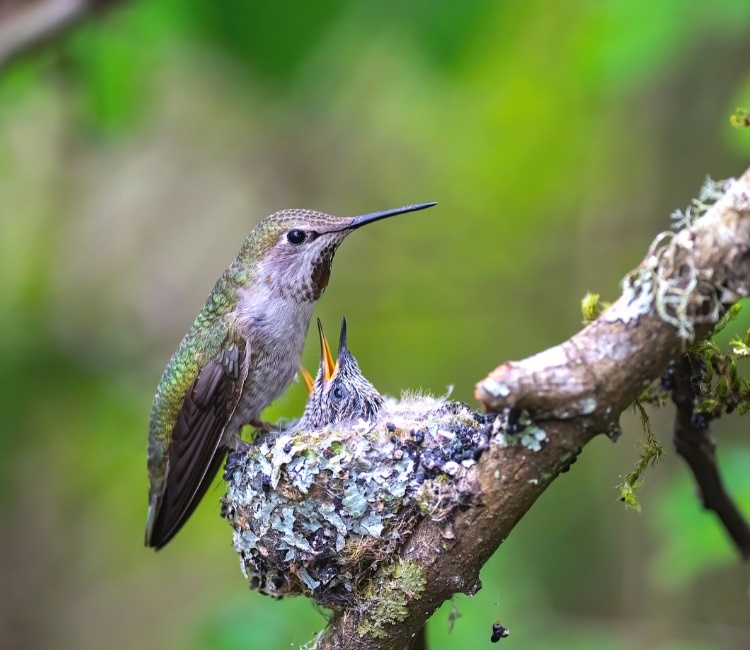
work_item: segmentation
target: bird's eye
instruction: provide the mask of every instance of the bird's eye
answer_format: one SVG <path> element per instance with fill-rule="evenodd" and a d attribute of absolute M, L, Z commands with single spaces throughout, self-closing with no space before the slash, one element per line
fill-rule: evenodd
<path fill-rule="evenodd" d="M 340 386 L 335 386 L 332 392 L 333 397 L 337 400 L 341 400 L 345 397 L 345 393 L 344 389 Z"/>
<path fill-rule="evenodd" d="M 305 241 L 306 237 L 306 233 L 302 230 L 295 229 L 290 231 L 287 235 L 287 241 L 293 245 L 301 245 Z"/>

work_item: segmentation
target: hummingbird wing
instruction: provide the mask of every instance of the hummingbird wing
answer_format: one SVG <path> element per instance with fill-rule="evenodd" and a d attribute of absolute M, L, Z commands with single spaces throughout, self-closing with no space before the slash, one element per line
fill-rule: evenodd
<path fill-rule="evenodd" d="M 238 403 L 248 369 L 249 345 L 240 337 L 234 342 L 224 346 L 201 368 L 186 393 L 174 425 L 169 446 L 163 483 L 161 489 L 152 494 L 149 508 L 145 544 L 158 550 L 167 544 L 186 522 L 210 486 L 223 462 L 226 450 L 220 446 L 224 431 Z"/>

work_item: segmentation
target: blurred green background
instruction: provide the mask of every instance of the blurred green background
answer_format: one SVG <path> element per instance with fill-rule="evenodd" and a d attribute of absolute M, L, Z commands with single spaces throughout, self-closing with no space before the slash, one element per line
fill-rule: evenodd
<path fill-rule="evenodd" d="M 621 277 L 640 260 L 656 232 L 669 228 L 669 214 L 695 196 L 706 174 L 718 179 L 742 173 L 750 157 L 750 133 L 728 125 L 735 106 L 750 106 L 750 12 L 746 0 L 706 3 L 660 0 L 565 2 L 415 1 L 281 3 L 148 1 L 126 3 L 0 71 L 0 618 L 0 644 L 9 648 L 118 649 L 288 648 L 306 642 L 325 621 L 301 598 L 278 602 L 249 591 L 231 546 L 231 530 L 219 516 L 219 483 L 177 538 L 158 555 L 141 546 L 146 508 L 146 436 L 151 399 L 161 371 L 218 277 L 257 220 L 279 208 L 302 206 L 346 216 L 434 199 L 439 207 L 372 226 L 348 239 L 337 256 L 330 286 L 316 310 L 335 342 L 340 315 L 348 318 L 350 346 L 367 376 L 385 394 L 420 387 L 473 403 L 473 385 L 502 360 L 522 358 L 561 341 L 580 327 L 579 300 L 588 289 L 613 299 Z M 449 634 L 447 605 L 429 623 L 430 648 L 490 647 L 491 624 L 499 618 L 512 633 L 502 645 L 517 648 L 747 648 L 750 644 L 750 576 L 712 515 L 702 512 L 687 468 L 673 455 L 647 475 L 642 514 L 624 511 L 613 488 L 636 461 L 639 429 L 629 415 L 617 446 L 598 438 L 540 500 L 482 572 L 484 587 L 474 598 L 456 597 L 461 617 Z M 750 451 L 746 421 L 725 419 L 715 427 L 723 473 L 740 505 L 750 515 Z M 299 416 L 306 392 L 298 383 L 264 417 Z M 670 409 L 653 417 L 658 436 L 669 446 Z M 303 360 L 312 369 L 318 361 L 312 334 Z M 737 327 L 750 327 L 748 308 Z"/>

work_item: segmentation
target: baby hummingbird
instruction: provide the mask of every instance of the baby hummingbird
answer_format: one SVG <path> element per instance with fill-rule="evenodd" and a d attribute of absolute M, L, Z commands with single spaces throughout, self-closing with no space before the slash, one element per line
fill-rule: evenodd
<path fill-rule="evenodd" d="M 150 419 L 148 450 L 149 499 L 145 544 L 158 549 L 167 544 L 186 522 L 212 482 L 229 448 L 235 447 L 241 427 L 249 423 L 258 426 L 262 410 L 278 397 L 292 381 L 300 360 L 312 310 L 328 283 L 333 257 L 343 239 L 359 227 L 395 215 L 429 208 L 435 203 L 424 203 L 356 217 L 337 217 L 309 210 L 284 210 L 265 218 L 250 233 L 236 258 L 218 280 L 204 306 L 165 369 L 155 395 Z"/>
<path fill-rule="evenodd" d="M 342 320 L 337 359 L 335 365 L 319 318 L 318 324 L 321 352 L 320 365 L 315 380 L 301 367 L 301 372 L 307 384 L 310 395 L 303 415 L 296 428 L 306 430 L 322 428 L 328 425 L 346 422 L 356 422 L 361 419 L 367 422 L 373 421 L 383 403 L 383 398 L 370 382 L 362 375 L 357 362 L 347 348 L 346 319 Z"/>

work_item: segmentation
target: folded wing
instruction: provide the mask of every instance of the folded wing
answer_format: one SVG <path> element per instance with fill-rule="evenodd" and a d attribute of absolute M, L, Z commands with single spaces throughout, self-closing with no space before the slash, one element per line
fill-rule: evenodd
<path fill-rule="evenodd" d="M 168 543 L 186 522 L 210 486 L 223 463 L 226 451 L 221 442 L 226 427 L 239 401 L 248 366 L 249 347 L 242 341 L 224 346 L 198 373 L 193 383 L 187 392 L 172 432 L 167 461 L 164 487 L 161 493 L 153 496 L 149 508 L 145 545 L 159 549 Z"/>

